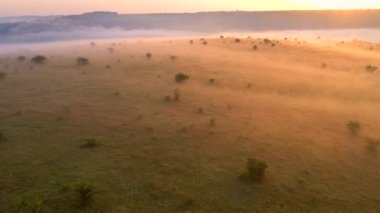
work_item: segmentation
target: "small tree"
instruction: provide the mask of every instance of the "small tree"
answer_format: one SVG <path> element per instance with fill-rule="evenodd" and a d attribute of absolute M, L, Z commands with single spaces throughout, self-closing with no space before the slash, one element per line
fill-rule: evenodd
<path fill-rule="evenodd" d="M 255 158 L 248 158 L 246 164 L 246 169 L 245 173 L 243 173 L 242 177 L 251 181 L 256 182 L 262 180 L 265 174 L 265 172 L 267 168 L 267 164 L 263 161 L 256 160 Z"/>
<path fill-rule="evenodd" d="M 82 57 L 78 57 L 76 61 L 77 61 L 77 65 L 80 66 L 85 66 L 89 65 L 89 59 Z"/>
<path fill-rule="evenodd" d="M 189 79 L 190 78 L 187 74 L 181 73 L 177 73 L 179 74 L 176 74 L 175 78 L 175 82 L 179 83 L 183 83 L 182 82 Z"/>
<path fill-rule="evenodd" d="M 361 127 L 361 124 L 359 122 L 355 121 L 349 121 L 346 125 L 347 128 L 352 135 L 358 135 L 356 134 L 360 131 Z"/>
<path fill-rule="evenodd" d="M 46 62 L 47 58 L 45 56 L 41 55 L 38 55 L 34 57 L 30 60 L 34 63 L 37 64 L 42 64 Z"/>

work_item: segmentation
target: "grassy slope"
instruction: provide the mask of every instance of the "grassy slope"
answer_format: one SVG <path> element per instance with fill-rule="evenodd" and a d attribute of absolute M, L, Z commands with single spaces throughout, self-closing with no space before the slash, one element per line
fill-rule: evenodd
<path fill-rule="evenodd" d="M 252 40 L 245 39 L 238 45 L 231 39 L 212 39 L 206 47 L 197 40 L 193 46 L 186 41 L 125 41 L 115 44 L 115 53 L 111 54 L 106 51 L 112 41 L 102 41 L 92 48 L 85 42 L 37 48 L 9 55 L 4 53 L 0 55 L 2 66 L 8 65 L 6 79 L 0 81 L 0 128 L 6 137 L 0 144 L 0 211 L 11 212 L 24 201 L 29 202 L 36 198 L 44 200 L 44 211 L 74 211 L 75 203 L 71 188 L 80 179 L 94 184 L 98 191 L 93 208 L 109 212 L 175 212 L 179 211 L 212 212 L 251 212 L 256 209 L 262 212 L 373 212 L 380 207 L 380 182 L 379 157 L 366 152 L 365 137 L 378 137 L 380 89 L 379 73 L 367 74 L 363 68 L 380 60 L 380 49 L 368 50 L 369 43 L 351 42 L 342 44 L 326 41 L 315 41 L 311 43 L 300 43 L 293 41 L 283 41 L 275 47 L 260 45 L 257 51 L 252 51 Z M 238 179 L 249 156 L 265 160 L 269 166 L 264 183 L 255 185 L 243 183 Z M 20 54 L 30 57 L 39 52 L 50 57 L 45 65 L 35 66 L 31 71 L 29 62 L 17 62 L 14 58 Z M 359 120 L 364 127 L 356 138 L 348 134 L 345 125 L 350 120 Z M 81 149 L 80 146 L 87 137 L 96 137 L 102 144 L 94 149 Z M 182 98 L 179 102 L 163 103 L 164 96 L 173 94 L 174 89 L 179 89 Z M 190 80 L 178 86 L 173 79 L 177 72 L 184 72 L 190 75 Z M 76 56 L 85 56 L 91 60 L 91 66 L 80 68 L 75 66 Z M 144 57 L 146 52 L 154 53 L 150 61 Z M 171 55 L 179 56 L 177 63 L 169 60 Z M 208 125 L 214 117 L 216 122 L 215 128 Z M 210 78 L 217 79 L 214 85 L 207 84 Z M 199 106 L 205 110 L 203 114 L 196 113 Z M 326 63 L 328 68 L 321 68 L 321 63 Z"/>

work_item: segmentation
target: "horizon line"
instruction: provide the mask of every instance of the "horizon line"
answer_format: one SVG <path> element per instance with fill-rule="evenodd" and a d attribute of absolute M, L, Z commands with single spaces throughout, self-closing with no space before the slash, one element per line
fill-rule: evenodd
<path fill-rule="evenodd" d="M 100 12 L 107 13 L 115 13 L 119 15 L 138 15 L 171 14 L 187 14 L 210 13 L 234 13 L 238 12 L 245 13 L 243 12 L 249 13 L 253 13 L 258 12 L 256 13 L 265 12 L 325 12 L 323 11 L 330 12 L 344 12 L 371 11 L 380 11 L 380 8 L 369 8 L 367 9 L 361 8 L 359 9 L 308 9 L 296 10 L 298 9 L 292 10 L 212 10 L 208 11 L 186 12 L 152 12 L 130 13 L 122 13 L 114 11 L 101 10 L 97 10 L 79 13 L 62 14 L 50 15 L 21 15 L 1 16 L 0 14 L 0 18 L 6 18 L 29 17 L 39 17 L 62 16 L 71 16 L 88 14 Z"/>

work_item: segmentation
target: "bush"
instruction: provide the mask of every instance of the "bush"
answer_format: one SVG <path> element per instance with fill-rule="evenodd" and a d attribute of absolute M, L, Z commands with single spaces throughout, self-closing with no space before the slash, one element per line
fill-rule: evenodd
<path fill-rule="evenodd" d="M 89 65 L 89 59 L 82 57 L 78 57 L 76 61 L 77 61 L 77 65 L 80 66 L 84 66 Z"/>
<path fill-rule="evenodd" d="M 177 73 L 179 74 L 176 74 L 175 78 L 175 82 L 179 83 L 183 83 L 182 82 L 189 79 L 190 78 L 187 74 L 181 73 Z"/>
<path fill-rule="evenodd" d="M 146 57 L 147 59 L 151 59 L 152 58 L 152 54 L 150 53 L 146 53 Z"/>
<path fill-rule="evenodd" d="M 192 44 L 195 42 L 192 40 L 190 40 L 189 43 Z"/>
<path fill-rule="evenodd" d="M 376 154 L 378 150 L 378 148 L 380 144 L 380 139 L 369 138 L 368 137 L 366 141 L 367 145 L 366 148 L 369 153 Z"/>
<path fill-rule="evenodd" d="M 261 181 L 263 178 L 265 174 L 265 172 L 267 168 L 267 164 L 263 161 L 256 160 L 255 158 L 248 158 L 246 164 L 246 169 L 245 173 L 243 173 L 242 177 L 249 180 L 254 182 Z"/>
<path fill-rule="evenodd" d="M 203 45 L 207 45 L 209 43 L 207 41 L 203 41 L 202 43 Z"/>
<path fill-rule="evenodd" d="M 5 78 L 7 73 L 2 71 L 0 71 L 0 80 L 4 79 Z"/>
<path fill-rule="evenodd" d="M 215 79 L 213 78 L 211 78 L 208 80 L 209 84 L 214 84 L 215 83 Z"/>
<path fill-rule="evenodd" d="M 258 50 L 258 46 L 256 45 L 254 45 L 253 48 L 253 50 Z"/>
<path fill-rule="evenodd" d="M 100 143 L 97 139 L 93 138 L 87 138 L 86 140 L 85 138 L 84 144 L 81 145 L 82 148 L 94 148 L 100 145 Z"/>
<path fill-rule="evenodd" d="M 30 60 L 34 63 L 37 64 L 42 64 L 46 62 L 47 58 L 45 56 L 41 55 L 38 55 L 34 57 Z"/>
<path fill-rule="evenodd" d="M 204 111 L 202 107 L 199 107 L 197 111 L 199 114 L 203 114 Z"/>
<path fill-rule="evenodd" d="M 352 135 L 356 135 L 360 130 L 361 128 L 361 124 L 359 122 L 355 121 L 349 121 L 346 125 L 347 128 Z"/>
<path fill-rule="evenodd" d="M 210 120 L 210 124 L 209 122 L 210 127 L 214 127 L 216 124 L 216 120 L 217 119 L 213 118 Z"/>
<path fill-rule="evenodd" d="M 97 192 L 94 186 L 90 184 L 83 181 L 80 181 L 75 187 L 75 191 L 78 197 L 78 207 L 83 209 L 86 208 L 90 207 L 93 204 L 94 200 L 94 196 L 95 196 Z"/>
<path fill-rule="evenodd" d="M 171 55 L 170 60 L 174 62 L 177 61 L 178 57 L 176 56 L 172 56 Z"/>
<path fill-rule="evenodd" d="M 365 67 L 366 71 L 370 73 L 376 72 L 375 71 L 379 68 L 373 65 L 369 65 Z"/>
<path fill-rule="evenodd" d="M 111 48 L 108 48 L 109 53 L 114 53 L 115 49 L 114 51 L 114 48 L 110 47 Z"/>
<path fill-rule="evenodd" d="M 235 43 L 240 43 L 242 41 L 238 38 L 236 38 L 235 41 Z"/>

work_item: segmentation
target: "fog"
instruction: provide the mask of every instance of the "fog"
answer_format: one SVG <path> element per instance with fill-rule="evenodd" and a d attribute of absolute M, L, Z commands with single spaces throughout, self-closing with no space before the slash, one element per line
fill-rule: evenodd
<path fill-rule="evenodd" d="M 20 34 L 0 37 L 0 45 L 5 46 L 11 44 L 35 43 L 61 41 L 65 41 L 107 39 L 128 39 L 177 38 L 209 37 L 213 37 L 221 35 L 233 37 L 245 37 L 249 36 L 254 37 L 282 38 L 286 37 L 309 38 L 317 38 L 333 40 L 354 40 L 352 39 L 364 40 L 374 42 L 380 42 L 380 29 L 358 29 L 336 30 L 298 30 L 276 31 L 264 31 L 238 32 L 234 31 L 218 32 L 209 33 L 203 32 L 175 31 L 171 30 L 125 30 L 118 28 L 111 28 L 107 29 L 101 28 L 83 28 L 65 32 L 51 31 L 45 32 Z"/>

